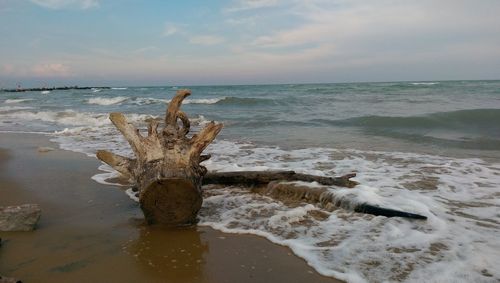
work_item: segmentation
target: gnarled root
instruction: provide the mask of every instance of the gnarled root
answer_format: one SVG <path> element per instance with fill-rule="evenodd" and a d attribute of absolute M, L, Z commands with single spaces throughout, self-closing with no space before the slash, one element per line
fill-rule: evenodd
<path fill-rule="evenodd" d="M 129 143 L 136 158 L 132 159 L 103 150 L 97 151 L 97 157 L 128 178 L 133 185 L 138 188 L 141 207 L 148 223 L 160 223 L 170 225 L 181 225 L 193 223 L 202 204 L 201 189 L 201 181 L 207 169 L 199 163 L 209 158 L 209 155 L 202 155 L 203 150 L 212 142 L 224 125 L 212 122 L 199 132 L 191 137 L 186 136 L 190 130 L 190 123 L 187 115 L 180 110 L 183 100 L 192 93 L 188 90 L 179 90 L 168 106 L 166 111 L 164 128 L 158 132 L 159 123 L 154 120 L 149 120 L 147 136 L 143 136 L 135 126 L 129 123 L 123 113 L 110 113 L 110 119 L 115 126 Z"/>

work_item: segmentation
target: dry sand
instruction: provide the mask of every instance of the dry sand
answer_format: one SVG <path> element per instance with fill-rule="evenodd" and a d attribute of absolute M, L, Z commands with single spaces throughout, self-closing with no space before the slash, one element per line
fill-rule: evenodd
<path fill-rule="evenodd" d="M 39 203 L 42 208 L 42 217 L 35 232 L 0 232 L 0 236 L 4 241 L 0 251 L 0 274 L 21 279 L 25 282 L 340 282 L 334 279 L 321 276 L 301 259 L 294 256 L 288 248 L 273 244 L 265 239 L 254 236 L 225 234 L 206 227 L 193 227 L 181 229 L 169 229 L 162 227 L 148 227 L 143 224 L 141 211 L 136 203 L 117 187 L 98 184 L 89 178 L 97 172 L 98 161 L 80 154 L 59 150 L 39 152 L 38 147 L 58 148 L 44 136 L 38 135 L 1 133 L 0 138 L 0 177 L 0 206 L 27 203 Z"/>

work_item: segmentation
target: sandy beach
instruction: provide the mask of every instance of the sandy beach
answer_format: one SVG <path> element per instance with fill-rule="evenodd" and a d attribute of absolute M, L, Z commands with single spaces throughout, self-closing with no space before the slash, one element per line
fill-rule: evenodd
<path fill-rule="evenodd" d="M 334 279 L 321 276 L 288 249 L 256 236 L 225 234 L 206 227 L 193 227 L 178 229 L 144 226 L 142 214 L 137 203 L 133 201 L 117 187 L 98 184 L 89 178 L 97 172 L 98 161 L 81 154 L 56 149 L 48 152 L 38 152 L 39 147 L 58 147 L 42 135 L 2 133 L 0 137 L 0 206 L 28 203 L 39 203 L 42 208 L 42 216 L 36 230 L 32 232 L 0 232 L 2 243 L 0 250 L 0 274 L 20 279 L 24 282 L 246 282 L 340 282 Z"/>

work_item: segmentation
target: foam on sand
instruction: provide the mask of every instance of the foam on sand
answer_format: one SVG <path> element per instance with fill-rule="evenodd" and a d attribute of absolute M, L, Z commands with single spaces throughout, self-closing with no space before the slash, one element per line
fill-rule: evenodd
<path fill-rule="evenodd" d="M 228 233 L 252 234 L 264 237 L 275 243 L 290 247 L 295 254 L 304 259 L 321 274 L 353 282 L 385 281 L 428 282 L 487 282 L 494 278 L 500 278 L 496 265 L 500 257 L 500 242 L 496 236 L 500 231 L 499 211 L 500 204 L 495 196 L 500 193 L 500 164 L 489 164 L 480 159 L 461 159 L 410 153 L 392 152 L 380 152 L 318 148 L 283 150 L 277 147 L 257 147 L 251 144 L 220 140 L 206 149 L 213 157 L 204 163 L 210 171 L 266 170 L 283 169 L 312 174 L 333 176 L 348 173 L 355 169 L 359 172 L 355 180 L 362 184 L 353 189 L 330 187 L 331 193 L 340 199 L 355 203 L 365 202 L 389 208 L 414 212 L 427 216 L 428 221 L 417 221 L 400 218 L 390 218 L 355 213 L 349 209 L 340 207 L 330 212 L 311 204 L 292 202 L 281 202 L 269 197 L 251 193 L 249 189 L 234 187 L 216 189 L 207 187 L 198 225 L 207 226 Z M 124 144 L 116 144 L 115 152 L 130 155 L 130 150 L 123 151 Z M 130 197 L 137 201 L 134 192 L 128 191 Z"/>
<path fill-rule="evenodd" d="M 223 141 L 208 148 L 215 160 L 207 161 L 209 169 L 226 170 L 255 170 L 255 164 L 262 164 L 260 170 L 283 168 L 317 175 L 320 167 L 332 168 L 338 176 L 355 168 L 359 171 L 356 180 L 363 184 L 353 189 L 331 187 L 332 193 L 342 197 L 348 197 L 358 202 L 367 202 L 390 208 L 417 212 L 430 218 L 426 221 L 415 221 L 399 218 L 390 218 L 359 214 L 340 208 L 330 213 L 307 204 L 291 206 L 263 196 L 253 194 L 242 188 L 227 188 L 211 190 L 200 212 L 201 224 L 229 233 L 248 233 L 263 236 L 276 243 L 290 247 L 295 254 L 303 258 L 321 274 L 335 277 L 351 282 L 383 281 L 432 282 L 486 282 L 493 278 L 500 278 L 496 263 L 499 259 L 500 242 L 495 235 L 500 232 L 499 204 L 494 195 L 500 193 L 500 164 L 488 164 L 479 159 L 458 159 L 407 153 L 375 152 L 313 148 L 300 150 L 285 151 L 278 148 L 253 148 L 248 144 L 237 144 Z M 332 171 L 321 171 L 333 175 Z"/>

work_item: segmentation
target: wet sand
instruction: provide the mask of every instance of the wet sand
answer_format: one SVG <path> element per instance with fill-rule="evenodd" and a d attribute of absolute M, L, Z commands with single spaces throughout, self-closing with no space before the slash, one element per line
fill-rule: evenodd
<path fill-rule="evenodd" d="M 0 206 L 27 203 L 39 203 L 42 208 L 42 216 L 37 229 L 32 232 L 0 232 L 3 243 L 0 249 L 0 274 L 21 279 L 25 282 L 325 282 L 340 282 L 334 279 L 319 275 L 301 259 L 293 255 L 288 248 L 276 245 L 262 238 L 250 235 L 225 234 L 207 227 L 194 227 L 179 229 L 145 226 L 137 203 L 133 201 L 119 188 L 96 183 L 89 178 L 97 172 L 98 161 L 81 154 L 59 150 L 41 153 L 37 151 L 38 147 L 58 148 L 44 136 L 27 134 L 10 134 L 0 133 Z"/>

